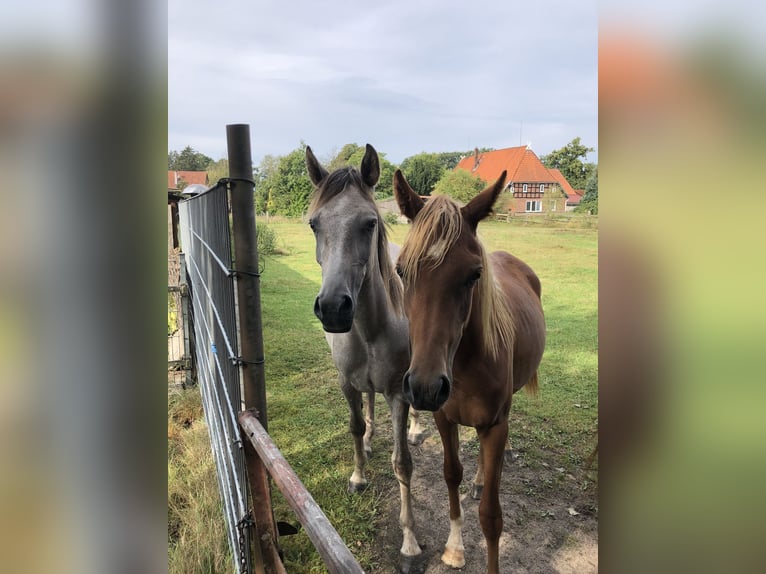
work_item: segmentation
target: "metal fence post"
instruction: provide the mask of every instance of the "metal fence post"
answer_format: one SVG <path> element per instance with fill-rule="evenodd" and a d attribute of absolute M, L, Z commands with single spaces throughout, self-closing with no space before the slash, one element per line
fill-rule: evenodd
<path fill-rule="evenodd" d="M 231 124 L 226 126 L 231 200 L 232 219 L 239 319 L 243 394 L 245 409 L 254 408 L 259 412 L 261 425 L 267 429 L 267 414 L 258 258 L 255 216 L 253 175 L 249 124 Z M 265 467 L 248 440 L 243 440 L 256 530 L 256 542 L 259 546 L 266 573 L 285 572 L 279 557 L 277 531 L 272 508 L 269 477 Z"/>

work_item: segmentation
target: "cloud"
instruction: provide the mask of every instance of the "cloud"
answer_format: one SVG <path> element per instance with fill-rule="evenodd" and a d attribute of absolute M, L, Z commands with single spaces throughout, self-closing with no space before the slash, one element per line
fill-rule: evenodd
<path fill-rule="evenodd" d="M 250 122 L 255 162 L 265 154 L 287 153 L 304 138 L 321 154 L 351 141 L 372 143 L 395 162 L 421 150 L 438 151 L 469 149 L 474 146 L 504 147 L 518 144 L 519 128 L 523 122 L 523 141 L 532 140 L 535 151 L 546 153 L 580 135 L 588 145 L 597 146 L 596 4 L 574 6 L 566 1 L 537 3 L 533 6 L 488 2 L 393 2 L 370 7 L 335 0 L 298 7 L 288 3 L 244 4 L 228 2 L 214 9 L 200 3 L 171 0 L 169 7 L 169 148 L 178 149 L 190 145 L 211 156 L 225 155 L 225 123 Z"/>

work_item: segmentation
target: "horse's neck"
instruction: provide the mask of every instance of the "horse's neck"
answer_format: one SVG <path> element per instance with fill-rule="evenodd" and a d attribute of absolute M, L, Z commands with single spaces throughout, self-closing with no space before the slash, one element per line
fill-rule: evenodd
<path fill-rule="evenodd" d="M 357 300 L 357 307 L 355 312 L 354 327 L 358 329 L 366 340 L 372 340 L 383 330 L 391 324 L 395 314 L 392 308 L 385 283 L 376 265 L 369 269 L 360 290 Z"/>

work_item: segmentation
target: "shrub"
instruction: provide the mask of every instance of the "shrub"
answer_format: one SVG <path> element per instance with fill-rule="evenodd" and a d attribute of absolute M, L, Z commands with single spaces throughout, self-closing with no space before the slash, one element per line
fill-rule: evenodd
<path fill-rule="evenodd" d="M 394 212 L 388 212 L 383 215 L 383 217 L 384 221 L 388 224 L 390 225 L 394 225 L 398 223 L 398 215 Z"/>
<path fill-rule="evenodd" d="M 260 255 L 268 255 L 276 253 L 277 249 L 277 233 L 265 223 L 258 222 L 256 225 L 257 243 L 257 248 Z"/>
<path fill-rule="evenodd" d="M 467 203 L 481 191 L 483 190 L 487 183 L 481 179 L 472 175 L 468 172 L 462 169 L 445 172 L 435 187 L 432 195 L 446 195 L 459 202 L 463 203 Z"/>

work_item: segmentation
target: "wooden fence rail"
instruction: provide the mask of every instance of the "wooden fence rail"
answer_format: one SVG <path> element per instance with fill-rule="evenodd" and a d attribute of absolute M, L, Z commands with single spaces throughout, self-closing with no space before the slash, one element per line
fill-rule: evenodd
<path fill-rule="evenodd" d="M 277 486 L 305 529 L 307 534 L 319 553 L 331 574 L 365 574 L 360 566 L 324 513 L 300 480 L 262 426 L 252 409 L 238 413 L 238 420 L 246 438 L 252 445 Z"/>

